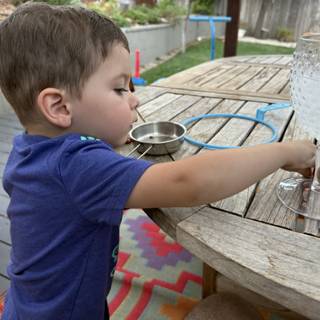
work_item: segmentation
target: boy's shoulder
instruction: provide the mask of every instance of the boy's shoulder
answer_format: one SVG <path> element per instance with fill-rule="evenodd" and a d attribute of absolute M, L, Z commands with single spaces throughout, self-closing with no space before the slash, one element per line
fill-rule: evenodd
<path fill-rule="evenodd" d="M 98 148 L 98 149 L 102 149 L 107 150 L 114 152 L 114 150 L 112 146 L 98 138 L 91 136 L 84 135 L 78 134 L 70 134 L 60 137 L 61 141 L 58 141 L 59 147 L 61 152 L 75 152 L 78 150 L 85 149 L 94 150 Z"/>
<path fill-rule="evenodd" d="M 52 173 L 58 173 L 65 164 L 71 161 L 75 164 L 83 165 L 83 162 L 90 162 L 94 163 L 104 161 L 109 157 L 113 158 L 115 153 L 112 146 L 94 137 L 73 133 L 67 134 L 52 138 L 34 135 L 22 134 L 15 137 L 12 151 L 7 162 L 6 168 L 6 172 L 15 171 L 19 168 L 20 169 L 33 171 L 34 170 L 39 171 L 39 169 L 46 170 Z"/>
<path fill-rule="evenodd" d="M 79 149 L 94 145 L 103 148 L 113 151 L 113 148 L 108 144 L 95 137 L 83 135 L 75 133 L 69 133 L 67 134 L 51 138 L 35 135 L 22 134 L 15 137 L 13 145 L 13 151 L 25 155 L 29 153 L 37 154 L 39 152 L 43 153 L 44 152 L 48 153 L 53 152 L 57 155 L 62 153 L 66 151 L 75 151 Z"/>

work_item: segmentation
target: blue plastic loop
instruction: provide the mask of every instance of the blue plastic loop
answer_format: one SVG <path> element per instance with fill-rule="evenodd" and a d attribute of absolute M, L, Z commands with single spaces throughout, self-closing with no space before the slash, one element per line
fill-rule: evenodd
<path fill-rule="evenodd" d="M 278 136 L 276 128 L 273 125 L 262 120 L 257 119 L 250 116 L 237 114 L 205 114 L 187 119 L 182 122 L 182 124 L 186 126 L 193 122 L 203 119 L 212 118 L 235 118 L 247 120 L 262 124 L 263 125 L 270 129 L 272 133 L 272 135 L 271 139 L 262 143 L 271 143 L 277 140 Z M 183 138 L 188 142 L 199 147 L 201 147 L 212 150 L 217 149 L 222 149 L 241 148 L 238 146 L 224 146 L 208 144 L 207 143 L 203 143 L 194 139 L 187 135 Z"/>
<path fill-rule="evenodd" d="M 281 109 L 291 107 L 290 103 L 274 103 L 261 108 L 257 109 L 256 114 L 256 119 L 262 121 L 264 120 L 264 116 L 266 112 L 278 109 Z"/>

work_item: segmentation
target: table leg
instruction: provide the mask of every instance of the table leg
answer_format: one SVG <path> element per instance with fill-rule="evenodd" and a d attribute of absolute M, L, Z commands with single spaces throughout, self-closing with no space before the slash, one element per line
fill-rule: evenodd
<path fill-rule="evenodd" d="M 202 297 L 203 299 L 209 296 L 214 293 L 216 293 L 216 286 L 217 276 L 218 272 L 214 269 L 205 263 L 203 263 L 203 271 L 202 290 Z"/>

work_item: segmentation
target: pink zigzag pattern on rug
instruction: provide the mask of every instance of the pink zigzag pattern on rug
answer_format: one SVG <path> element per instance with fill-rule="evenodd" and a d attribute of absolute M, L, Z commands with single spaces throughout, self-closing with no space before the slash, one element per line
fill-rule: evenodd
<path fill-rule="evenodd" d="M 125 223 L 129 226 L 129 230 L 134 233 L 133 239 L 137 241 L 137 246 L 143 251 L 141 256 L 147 259 L 147 266 L 159 270 L 161 270 L 165 265 L 176 266 L 179 261 L 190 262 L 192 258 L 191 254 L 177 243 L 172 243 L 165 240 L 166 236 L 157 225 L 150 221 L 149 217 L 140 216 L 135 219 L 127 218 Z"/>

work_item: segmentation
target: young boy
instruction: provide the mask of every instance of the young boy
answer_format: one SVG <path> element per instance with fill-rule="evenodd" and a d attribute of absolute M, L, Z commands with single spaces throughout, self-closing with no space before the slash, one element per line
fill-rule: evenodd
<path fill-rule="evenodd" d="M 279 168 L 296 171 L 307 175 L 314 163 L 315 146 L 308 142 L 278 143 L 234 150 L 207 152 L 180 161 L 157 164 L 124 157 L 114 152 L 113 148 L 126 142 L 130 128 L 137 118 L 136 111 L 138 100 L 129 89 L 130 67 L 128 43 L 123 33 L 108 19 L 82 8 L 60 7 L 32 3 L 21 6 L 0 25 L 0 85 L 3 93 L 13 108 L 25 129 L 25 133 L 17 136 L 4 173 L 3 184 L 11 199 L 8 209 L 8 216 L 11 222 L 12 251 L 8 274 L 12 283 L 7 294 L 3 319 L 37 319 L 46 320 L 81 319 L 100 320 L 109 315 L 105 300 L 110 288 L 117 258 L 120 225 L 123 208 L 132 208 L 194 206 L 219 200 L 241 191 Z"/>

